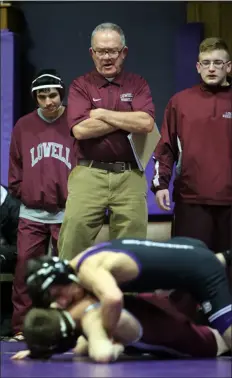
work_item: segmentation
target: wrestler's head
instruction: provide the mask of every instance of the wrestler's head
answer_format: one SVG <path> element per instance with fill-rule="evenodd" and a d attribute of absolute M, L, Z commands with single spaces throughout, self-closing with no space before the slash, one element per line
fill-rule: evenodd
<path fill-rule="evenodd" d="M 32 82 L 31 89 L 32 95 L 42 112 L 45 117 L 50 118 L 56 117 L 59 110 L 61 108 L 65 93 L 65 87 L 63 82 L 60 76 L 55 69 L 46 69 L 41 71 L 40 71 Z"/>
<path fill-rule="evenodd" d="M 32 259 L 28 261 L 26 273 L 26 281 L 28 292 L 34 306 L 48 308 L 53 302 L 57 302 L 59 307 L 64 309 L 73 303 L 82 299 L 85 293 L 83 288 L 79 284 L 78 278 L 67 260 L 61 260 L 57 257 L 44 256 L 37 259 Z"/>
<path fill-rule="evenodd" d="M 51 285 L 50 290 L 50 294 L 52 299 L 56 304 L 56 308 L 66 309 L 73 304 L 76 303 L 82 299 L 84 295 L 84 289 L 78 285 L 74 283 L 71 283 L 67 285 Z"/>
<path fill-rule="evenodd" d="M 23 332 L 27 346 L 31 353 L 29 357 L 36 358 L 49 358 L 52 354 L 64 353 L 76 346 L 77 339 L 80 333 L 77 329 L 76 324 L 68 312 L 54 309 L 48 309 L 32 308 L 27 314 L 24 321 L 24 327 Z"/>

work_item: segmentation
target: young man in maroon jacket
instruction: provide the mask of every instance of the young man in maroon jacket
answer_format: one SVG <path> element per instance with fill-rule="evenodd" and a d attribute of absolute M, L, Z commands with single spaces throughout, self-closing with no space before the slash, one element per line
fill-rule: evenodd
<path fill-rule="evenodd" d="M 199 60 L 196 67 L 202 79 L 201 84 L 177 93 L 172 97 L 167 106 L 161 131 L 161 139 L 154 153 L 155 167 L 152 189 L 156 196 L 156 200 L 160 208 L 164 210 L 170 210 L 170 196 L 168 190 L 174 164 L 176 163 L 176 175 L 174 185 L 173 199 L 175 203 L 173 229 L 173 236 L 185 236 L 200 239 L 206 243 L 209 248 L 215 251 L 227 250 L 231 247 L 232 229 L 232 92 L 231 79 L 227 76 L 231 71 L 231 61 L 226 43 L 218 38 L 207 38 L 201 44 L 199 50 Z"/>
<path fill-rule="evenodd" d="M 145 238 L 147 233 L 147 223 L 148 219 L 146 198 L 147 188 L 146 176 L 138 168 L 128 137 L 129 133 L 139 133 L 143 135 L 151 132 L 154 126 L 154 107 L 149 87 L 144 78 L 139 75 L 123 71 L 123 66 L 128 50 L 123 32 L 119 26 L 111 23 L 105 23 L 96 27 L 92 34 L 90 51 L 95 67 L 93 71 L 77 78 L 71 83 L 68 99 L 68 122 L 71 134 L 75 137 L 78 149 L 78 166 L 73 170 L 69 180 L 69 193 L 63 222 L 59 239 L 59 253 L 62 258 L 72 259 L 76 255 L 92 245 L 104 222 L 105 214 L 108 209 L 110 221 L 109 229 L 110 239 L 129 236 Z"/>
<path fill-rule="evenodd" d="M 37 104 L 38 108 L 31 113 L 24 116 L 17 121 L 12 133 L 10 149 L 9 176 L 9 192 L 21 201 L 18 230 L 17 249 L 18 254 L 14 280 L 12 297 L 13 305 L 13 331 L 16 336 L 13 340 L 19 340 L 23 338 L 21 333 L 22 329 L 23 319 L 31 305 L 24 280 L 24 270 L 28 259 L 46 254 L 48 250 L 50 238 L 52 243 L 53 253 L 57 255 L 57 243 L 60 227 L 63 220 L 65 206 L 67 195 L 67 182 L 70 171 L 75 166 L 76 162 L 74 143 L 67 126 L 66 109 L 62 104 L 65 88 L 62 80 L 57 72 L 53 69 L 40 71 L 32 83 L 32 94 Z"/>

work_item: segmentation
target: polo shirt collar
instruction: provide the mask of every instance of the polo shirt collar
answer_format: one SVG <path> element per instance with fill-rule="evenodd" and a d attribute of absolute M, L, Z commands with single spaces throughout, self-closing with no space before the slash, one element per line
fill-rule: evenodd
<path fill-rule="evenodd" d="M 92 75 L 94 78 L 96 82 L 98 87 L 100 88 L 108 84 L 109 82 L 104 76 L 100 75 L 96 69 L 92 71 Z M 123 70 L 109 83 L 115 84 L 119 86 L 123 86 L 124 72 Z"/>

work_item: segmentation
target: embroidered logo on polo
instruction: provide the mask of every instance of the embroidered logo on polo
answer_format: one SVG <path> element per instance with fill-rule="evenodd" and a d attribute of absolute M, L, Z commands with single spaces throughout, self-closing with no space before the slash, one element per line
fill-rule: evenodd
<path fill-rule="evenodd" d="M 121 94 L 120 97 L 121 101 L 126 102 L 132 102 L 133 98 L 133 94 L 131 93 L 123 93 L 125 94 Z"/>
<path fill-rule="evenodd" d="M 232 119 L 232 112 L 228 112 L 230 111 L 226 112 L 221 116 L 224 118 L 228 119 Z"/>

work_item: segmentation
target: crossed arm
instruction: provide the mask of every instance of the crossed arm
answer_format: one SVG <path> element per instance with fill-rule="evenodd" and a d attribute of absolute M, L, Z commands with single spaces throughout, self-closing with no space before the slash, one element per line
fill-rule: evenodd
<path fill-rule="evenodd" d="M 105 135 L 109 134 L 119 129 L 129 132 L 140 133 L 147 133 L 151 132 L 154 126 L 154 120 L 148 113 L 141 111 L 129 112 L 125 112 L 113 111 L 99 108 L 90 111 L 90 118 L 83 121 L 74 126 L 72 130 L 74 135 L 76 139 L 82 140 L 92 138 L 96 138 Z"/>

